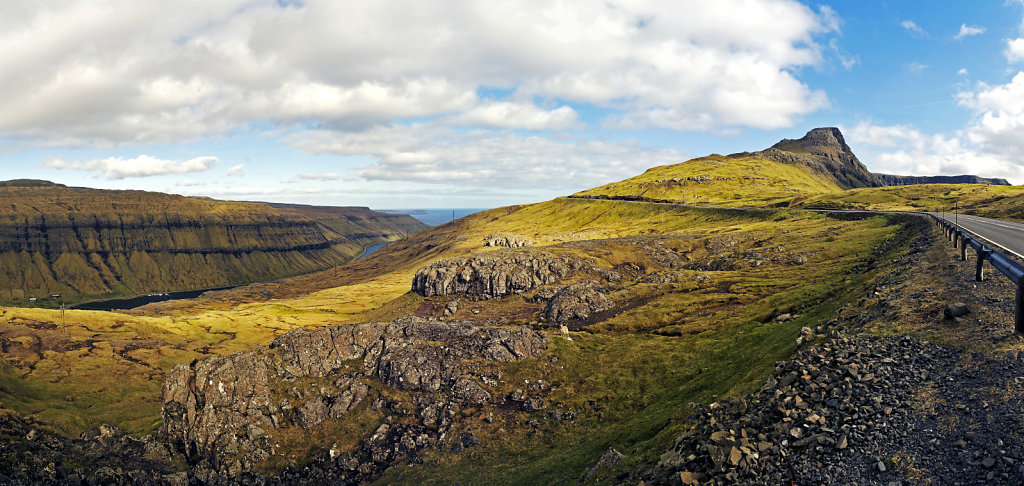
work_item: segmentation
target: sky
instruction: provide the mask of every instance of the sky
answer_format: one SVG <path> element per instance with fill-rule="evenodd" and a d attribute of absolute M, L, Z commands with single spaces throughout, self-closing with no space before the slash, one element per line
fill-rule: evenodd
<path fill-rule="evenodd" d="M 225 199 L 399 208 L 493 207 L 546 200 L 641 173 L 648 168 L 710 154 L 760 150 L 784 138 L 798 138 L 814 127 L 837 126 L 871 172 L 908 175 L 973 174 L 1024 182 L 1024 0 L 799 2 L 794 0 L 638 1 L 312 0 L 17 0 L 0 2 L 0 179 L 43 179 L 74 186 L 146 190 Z"/>

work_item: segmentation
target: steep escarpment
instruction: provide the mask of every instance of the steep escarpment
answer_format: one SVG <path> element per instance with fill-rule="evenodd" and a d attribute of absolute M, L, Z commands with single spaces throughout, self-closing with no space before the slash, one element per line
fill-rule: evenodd
<path fill-rule="evenodd" d="M 325 268 L 356 256 L 365 245 L 393 239 L 425 227 L 408 216 L 382 214 L 363 208 L 330 208 L 306 206 L 272 207 L 268 204 L 219 201 L 139 191 L 111 191 L 68 187 L 36 181 L 11 181 L 0 188 L 0 301 L 17 302 L 59 294 L 67 301 L 102 296 L 209 287 L 281 277 Z"/>
<path fill-rule="evenodd" d="M 813 129 L 800 139 L 784 139 L 768 149 L 754 154 L 764 158 L 784 163 L 802 166 L 813 173 L 819 174 L 831 179 L 840 187 L 845 189 L 882 186 L 882 182 L 861 163 L 846 142 L 839 128 L 828 127 Z"/>
<path fill-rule="evenodd" d="M 346 445 L 334 444 L 320 460 L 343 464 L 334 480 L 355 481 L 374 475 L 399 459 L 414 457 L 419 449 L 439 444 L 461 411 L 486 404 L 494 399 L 488 389 L 500 379 L 500 373 L 491 365 L 537 356 L 547 349 L 548 340 L 543 334 L 524 328 L 481 328 L 465 322 L 440 322 L 405 317 L 390 323 L 375 323 L 296 331 L 278 337 L 266 348 L 180 365 L 169 373 L 163 392 L 163 424 L 160 434 L 202 469 L 233 476 L 266 465 L 286 442 L 289 433 L 307 434 L 370 409 L 381 421 L 370 425 L 374 432 L 369 439 Z"/>
<path fill-rule="evenodd" d="M 896 186 L 930 184 L 969 184 L 1000 185 L 1007 186 L 1011 185 L 1006 179 L 1000 178 L 986 178 L 973 175 L 939 176 L 905 176 L 884 174 L 876 173 L 875 176 L 877 176 L 885 186 Z"/>

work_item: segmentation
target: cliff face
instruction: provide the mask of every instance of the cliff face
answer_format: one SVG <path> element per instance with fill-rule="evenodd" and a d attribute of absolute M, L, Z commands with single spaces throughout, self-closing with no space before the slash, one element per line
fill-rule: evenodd
<path fill-rule="evenodd" d="M 813 172 L 824 175 L 832 179 L 843 189 L 882 186 L 882 182 L 860 162 L 846 143 L 842 134 L 838 128 L 815 128 L 798 140 L 785 139 L 777 143 L 770 148 L 756 154 L 774 161 L 803 166 Z"/>
<path fill-rule="evenodd" d="M 882 182 L 886 186 L 896 186 L 926 184 L 973 184 L 996 185 L 1011 185 L 1006 179 L 998 178 L 986 178 L 973 175 L 941 176 L 906 176 L 883 174 L 875 174 Z"/>
<path fill-rule="evenodd" d="M 0 288 L 0 301 L 19 302 L 60 293 L 66 302 L 85 298 L 220 286 L 269 279 L 322 269 L 358 256 L 363 246 L 399 237 L 426 227 L 409 216 L 379 213 L 363 208 L 332 208 L 308 206 L 273 207 L 267 204 L 220 201 L 138 191 L 108 191 L 20 181 L 0 186 Z"/>

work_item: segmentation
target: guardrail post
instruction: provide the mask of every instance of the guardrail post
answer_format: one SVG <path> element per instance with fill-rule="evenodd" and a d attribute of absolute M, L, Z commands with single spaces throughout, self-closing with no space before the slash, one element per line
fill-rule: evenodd
<path fill-rule="evenodd" d="M 975 280 L 979 282 L 983 281 L 983 264 L 989 252 L 984 246 L 980 246 L 977 251 L 976 275 Z"/>
<path fill-rule="evenodd" d="M 960 236 L 959 232 L 954 232 L 953 239 L 953 247 L 958 249 L 960 241 Z"/>
<path fill-rule="evenodd" d="M 1021 279 L 1017 286 L 1015 308 L 1015 333 L 1020 334 L 1024 334 L 1024 279 Z"/>
<path fill-rule="evenodd" d="M 966 235 L 964 235 L 962 240 L 961 243 L 960 250 L 961 248 L 961 255 L 960 257 L 961 261 L 967 261 L 967 250 L 968 244 Z"/>

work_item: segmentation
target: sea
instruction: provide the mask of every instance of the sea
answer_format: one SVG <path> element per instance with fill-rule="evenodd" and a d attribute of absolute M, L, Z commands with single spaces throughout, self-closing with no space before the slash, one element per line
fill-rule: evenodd
<path fill-rule="evenodd" d="M 394 214 L 406 214 L 411 216 L 430 226 L 438 226 L 469 215 L 486 210 L 491 208 L 455 208 L 445 209 L 436 208 L 432 209 L 399 209 L 379 210 L 377 211 Z"/>

